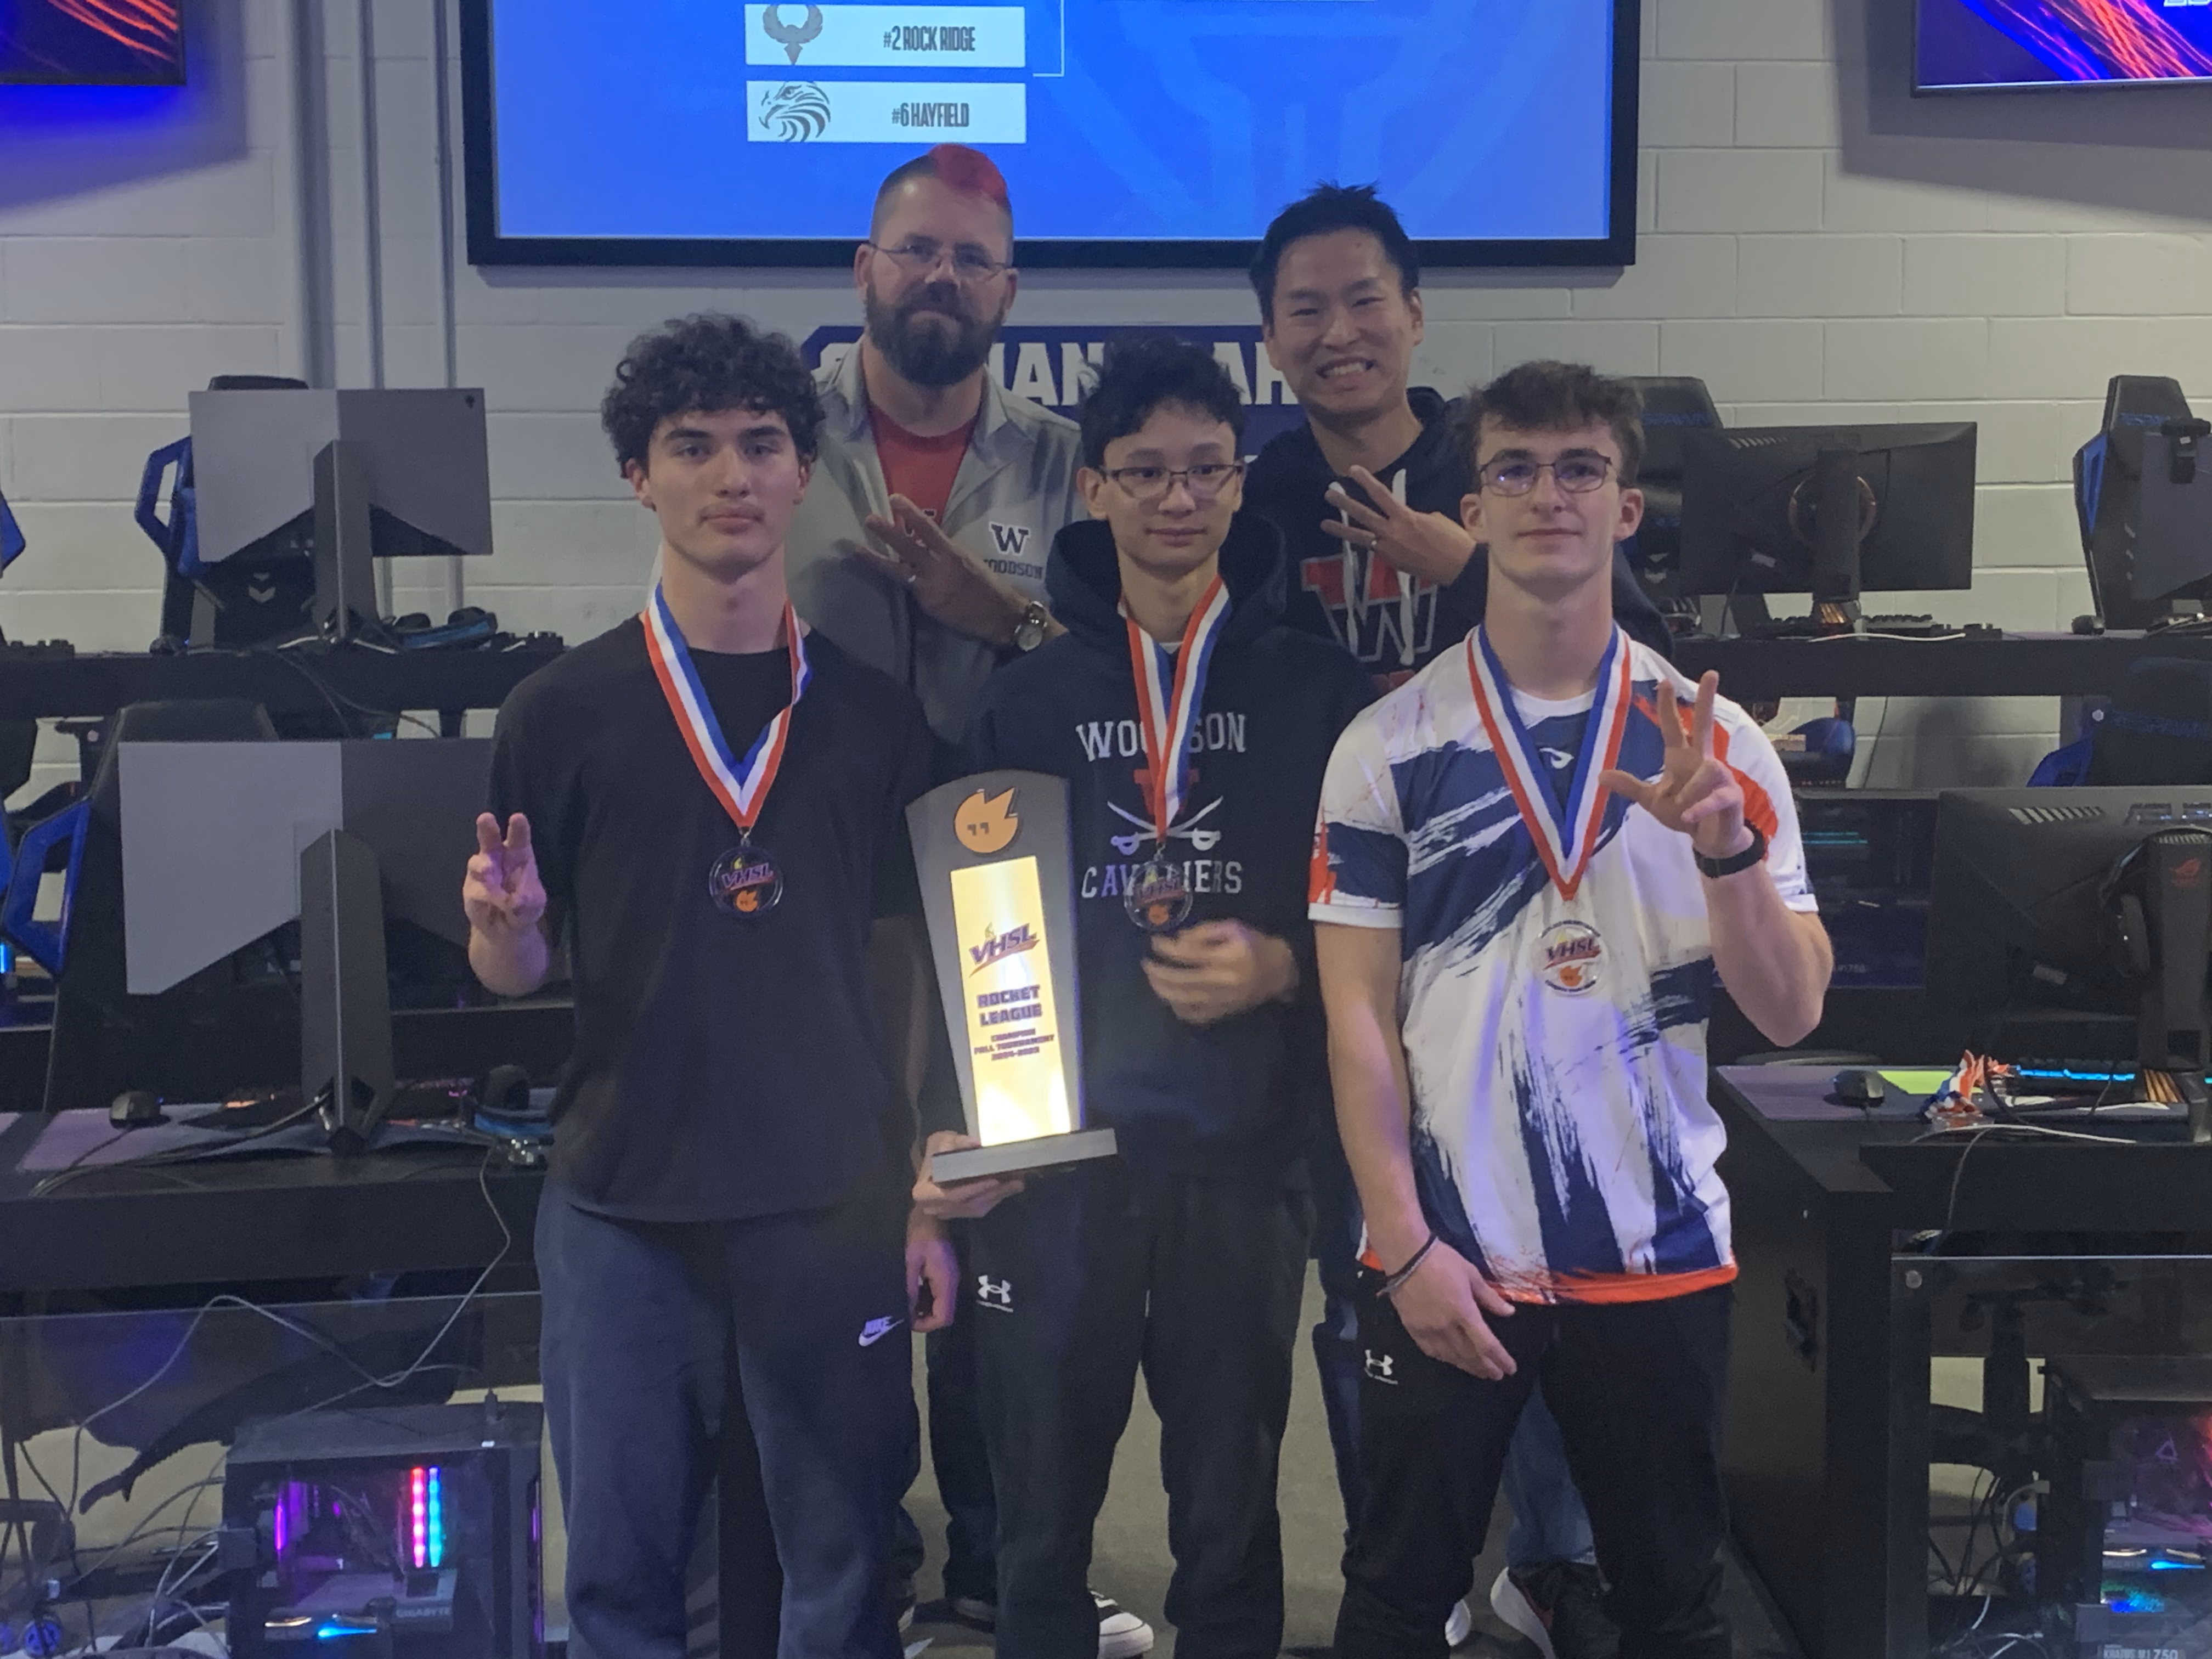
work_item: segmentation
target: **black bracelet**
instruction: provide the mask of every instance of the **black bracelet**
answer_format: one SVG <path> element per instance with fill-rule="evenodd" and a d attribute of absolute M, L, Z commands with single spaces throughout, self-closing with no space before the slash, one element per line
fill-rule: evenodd
<path fill-rule="evenodd" d="M 1387 1298 L 1409 1280 L 1439 1241 L 1439 1236 L 1431 1229 L 1425 1241 L 1406 1263 L 1396 1273 L 1387 1275 L 1378 1293 Z"/>
<path fill-rule="evenodd" d="M 1709 879 L 1719 879 L 1752 867 L 1765 859 L 1768 850 L 1768 838 L 1757 824 L 1747 824 L 1753 838 L 1748 845 L 1735 854 L 1722 859 L 1711 859 L 1693 851 L 1693 857 L 1700 874 Z"/>

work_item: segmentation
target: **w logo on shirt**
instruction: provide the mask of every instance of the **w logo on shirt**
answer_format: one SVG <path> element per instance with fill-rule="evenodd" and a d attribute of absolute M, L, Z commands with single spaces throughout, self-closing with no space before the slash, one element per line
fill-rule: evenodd
<path fill-rule="evenodd" d="M 1026 547 L 1032 532 L 1032 527 L 1025 525 L 1012 525 L 991 520 L 989 526 L 995 550 L 1001 556 L 1027 560 Z"/>

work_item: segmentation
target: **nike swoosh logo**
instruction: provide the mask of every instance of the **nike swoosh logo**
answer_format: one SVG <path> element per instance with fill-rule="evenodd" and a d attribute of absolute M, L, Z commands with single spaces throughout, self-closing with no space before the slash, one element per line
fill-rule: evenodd
<path fill-rule="evenodd" d="M 871 1346 L 904 1323 L 903 1320 L 896 1318 L 882 1318 L 870 1321 L 863 1328 L 859 1337 L 859 1345 L 862 1346 Z"/>

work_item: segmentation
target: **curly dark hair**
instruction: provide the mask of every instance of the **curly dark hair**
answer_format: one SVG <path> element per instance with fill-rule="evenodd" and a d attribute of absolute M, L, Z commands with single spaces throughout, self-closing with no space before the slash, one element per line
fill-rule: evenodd
<path fill-rule="evenodd" d="M 1630 380 L 1602 375 L 1589 366 L 1537 360 L 1519 365 L 1487 384 L 1471 389 L 1460 411 L 1463 439 L 1471 464 L 1479 465 L 1481 426 L 1486 417 L 1507 428 L 1524 432 L 1571 433 L 1601 422 L 1609 427 L 1622 454 L 1619 481 L 1623 489 L 1635 486 L 1645 451 L 1640 390 Z"/>
<path fill-rule="evenodd" d="M 799 457 L 811 460 L 817 452 L 821 409 L 813 379 L 788 337 L 763 331 L 743 318 L 704 313 L 667 322 L 660 330 L 639 336 L 629 344 L 600 408 L 601 421 L 625 477 L 632 462 L 645 466 L 652 438 L 662 421 L 678 416 L 738 410 L 782 416 Z"/>
<path fill-rule="evenodd" d="M 1298 240 L 1346 229 L 1361 230 L 1374 236 L 1399 275 L 1402 294 L 1410 298 L 1419 283 L 1418 252 L 1395 210 L 1378 198 L 1375 185 L 1347 186 L 1325 182 L 1283 210 L 1268 226 L 1248 273 L 1266 322 L 1273 324 L 1279 266 L 1290 245 Z"/>
<path fill-rule="evenodd" d="M 1106 446 L 1117 439 L 1138 432 L 1158 407 L 1173 403 L 1223 421 L 1240 440 L 1245 419 L 1243 400 L 1225 367 L 1206 347 L 1164 334 L 1139 336 L 1109 344 L 1097 381 L 1085 398 L 1079 416 L 1085 463 L 1094 469 L 1103 468 Z"/>

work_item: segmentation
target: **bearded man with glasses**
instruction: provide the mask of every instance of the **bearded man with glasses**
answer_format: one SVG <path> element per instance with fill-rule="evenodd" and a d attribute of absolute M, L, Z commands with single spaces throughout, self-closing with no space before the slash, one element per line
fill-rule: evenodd
<path fill-rule="evenodd" d="M 791 532 L 792 587 L 799 614 L 847 650 L 914 689 L 940 738 L 957 742 L 984 682 L 1000 664 L 1035 647 L 1058 630 L 1044 602 L 1044 563 L 1054 535 L 1084 513 L 1074 476 L 1080 462 L 1076 427 L 1064 416 L 1006 392 L 988 370 L 989 353 L 1018 291 L 1010 200 L 1004 179 L 989 158 L 967 147 L 944 143 L 894 169 L 878 191 L 868 239 L 856 248 L 853 279 L 862 300 L 866 332 L 854 350 L 816 376 L 824 416 L 815 486 Z"/>

